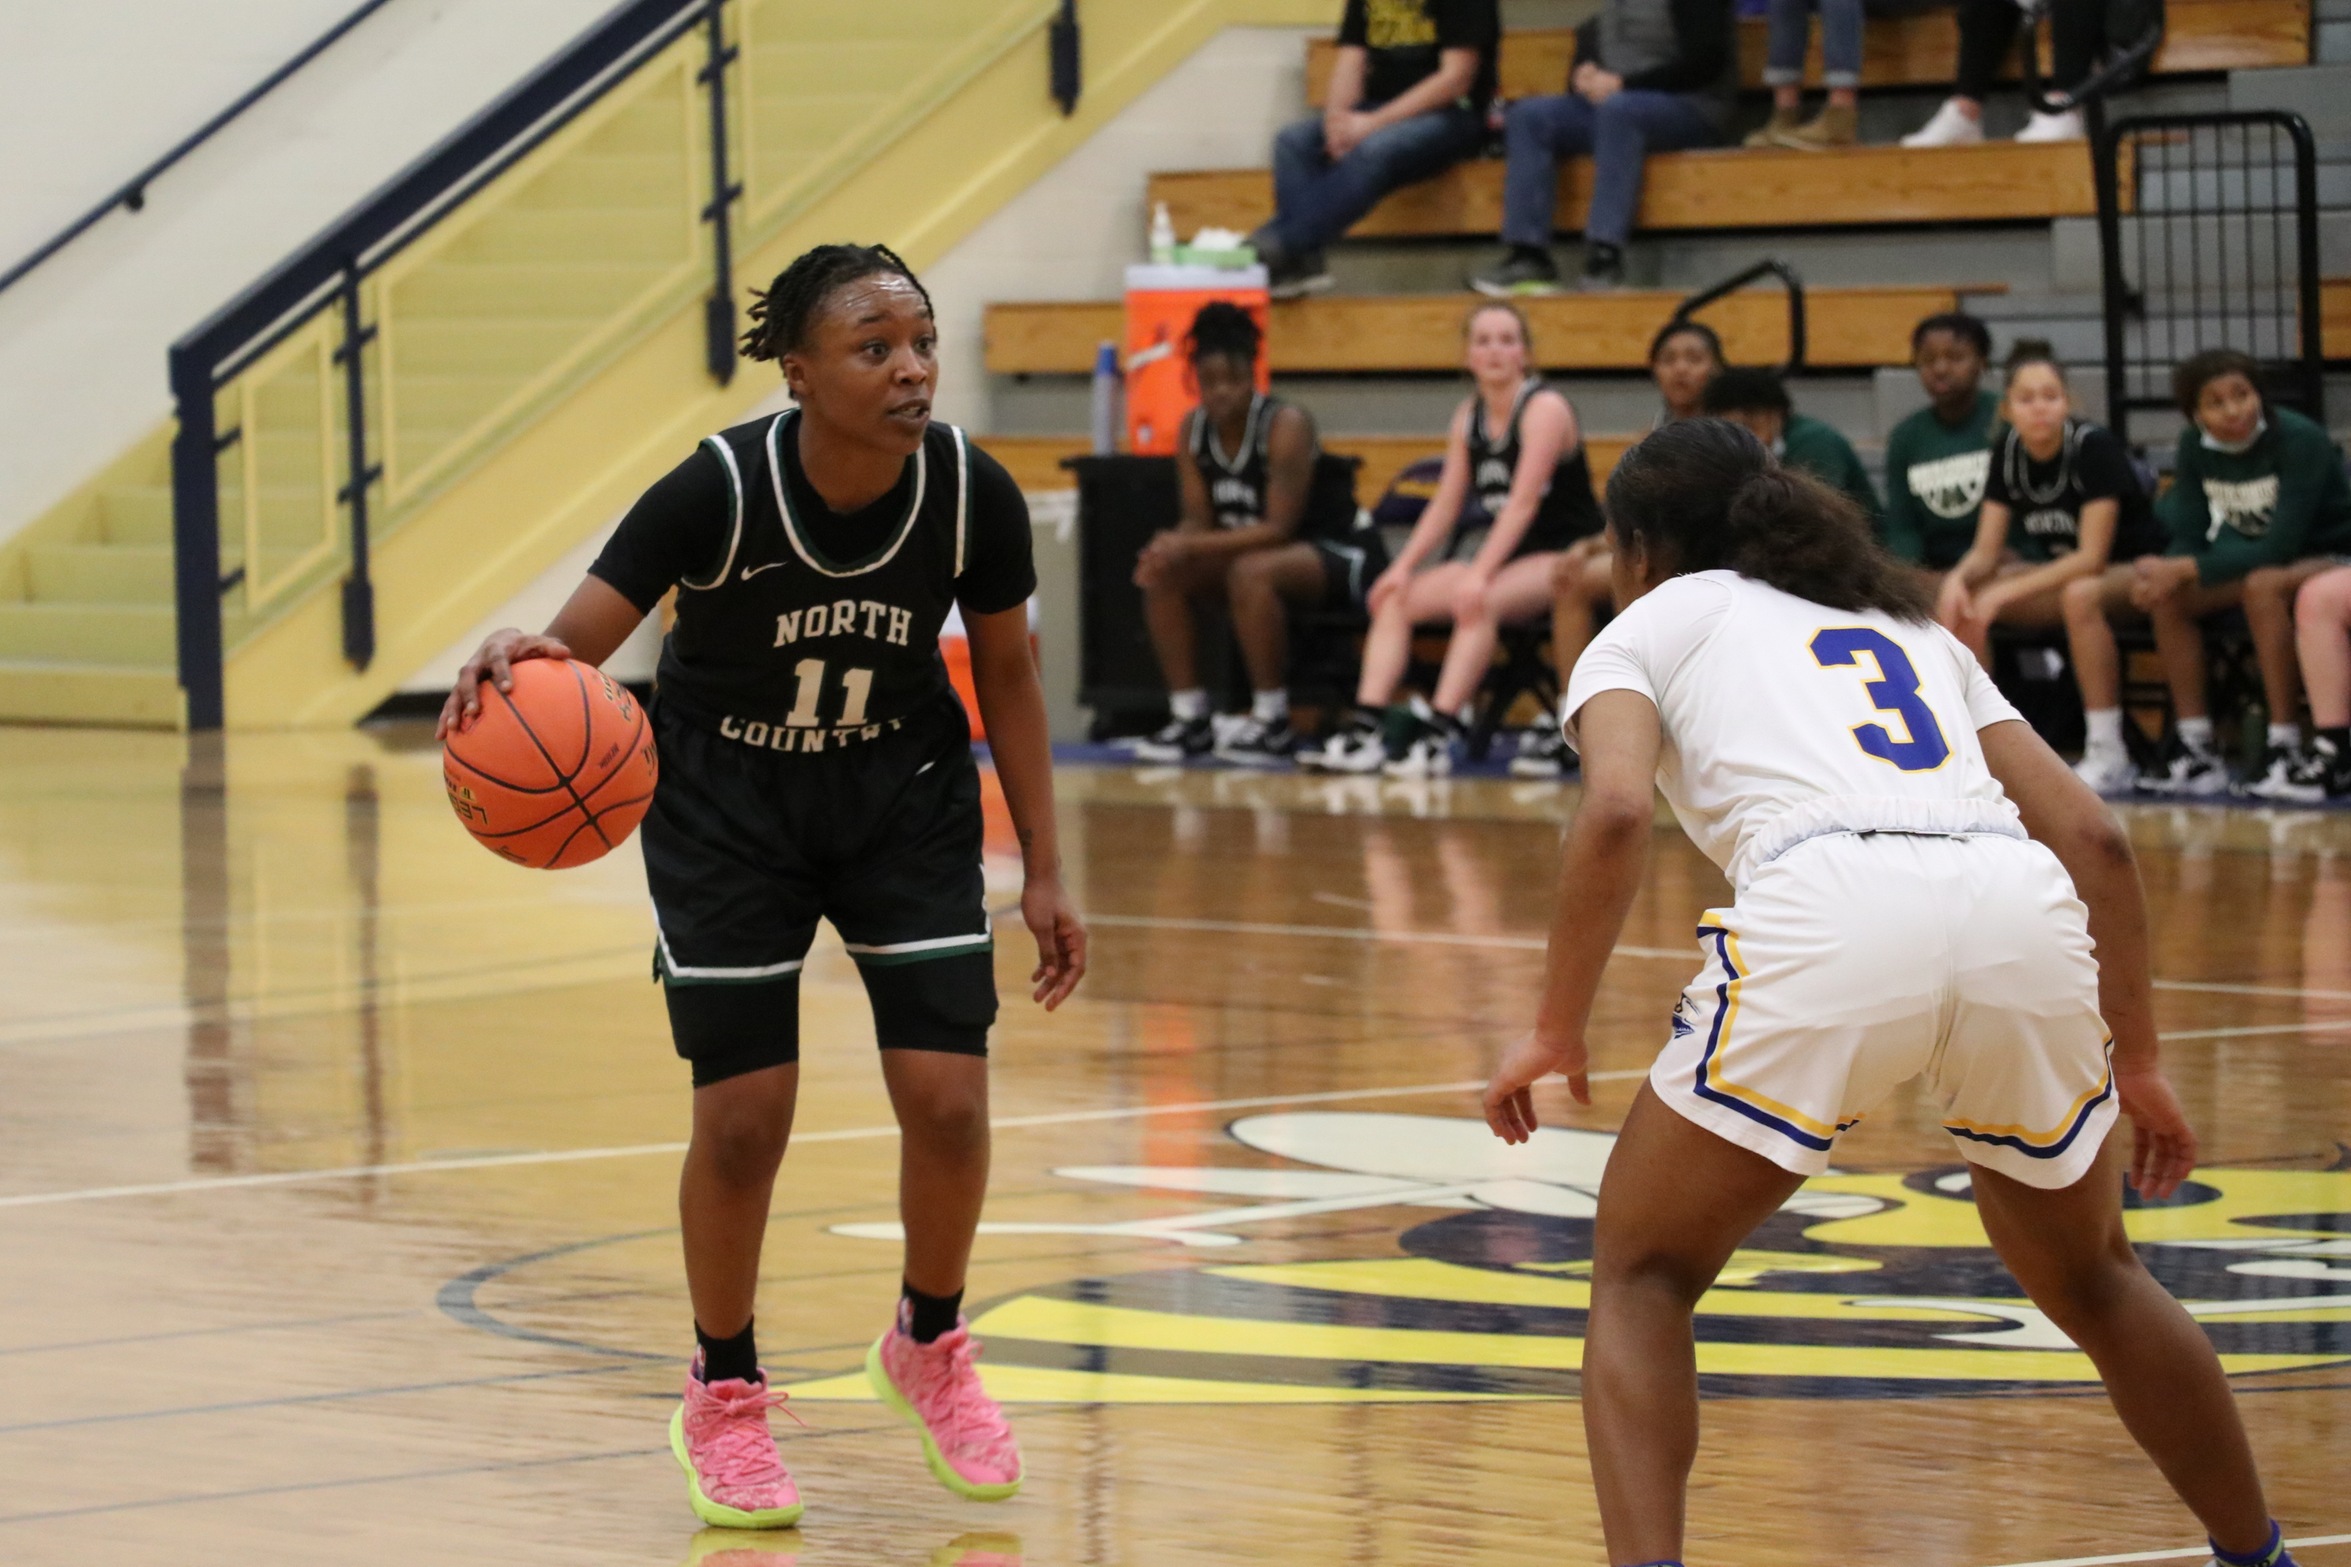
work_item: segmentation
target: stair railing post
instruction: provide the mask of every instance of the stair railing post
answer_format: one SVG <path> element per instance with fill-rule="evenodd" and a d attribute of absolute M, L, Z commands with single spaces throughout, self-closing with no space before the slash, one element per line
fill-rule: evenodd
<path fill-rule="evenodd" d="M 383 470 L 369 462 L 366 434 L 364 349 L 377 330 L 363 321 L 360 294 L 361 274 L 355 262 L 346 269 L 341 291 L 343 340 L 332 356 L 343 369 L 349 480 L 338 492 L 338 500 L 348 506 L 350 563 L 341 594 L 343 656 L 356 669 L 364 671 L 372 661 L 376 643 L 370 548 L 368 491 Z"/>
<path fill-rule="evenodd" d="M 219 731 L 224 724 L 224 692 L 218 479 L 213 382 L 210 363 L 177 346 L 169 357 L 170 379 L 177 407 L 177 429 L 172 448 L 173 533 L 177 663 L 188 729 L 195 732 Z"/>
<path fill-rule="evenodd" d="M 740 52 L 726 42 L 724 30 L 725 0 L 707 0 L 705 12 L 706 62 L 697 79 L 708 86 L 712 199 L 701 214 L 713 231 L 713 290 L 706 304 L 706 366 L 713 379 L 721 386 L 730 384 L 736 369 L 736 322 L 731 247 L 731 206 L 743 193 L 743 187 L 731 179 L 728 152 L 729 125 L 725 89 L 726 70 Z"/>

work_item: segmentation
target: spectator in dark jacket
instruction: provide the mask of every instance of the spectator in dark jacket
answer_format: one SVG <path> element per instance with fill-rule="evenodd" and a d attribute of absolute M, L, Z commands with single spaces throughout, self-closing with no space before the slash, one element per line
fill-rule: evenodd
<path fill-rule="evenodd" d="M 1273 298 L 1290 298 L 1331 286 L 1323 251 L 1391 190 L 1427 178 L 1474 154 L 1485 138 L 1487 109 L 1494 95 L 1499 27 L 1498 0 L 1347 0 L 1323 110 L 1278 132 L 1273 150 L 1276 215 L 1250 237 L 1266 266 Z"/>
<path fill-rule="evenodd" d="M 1584 226 L 1586 253 L 1582 281 L 1586 288 L 1612 288 L 1622 281 L 1623 250 L 1635 221 L 1646 154 L 1717 144 L 1724 140 L 1738 85 L 1732 0 L 1607 0 L 1600 12 L 1580 28 L 1566 95 L 1523 100 L 1511 106 L 1506 119 L 1507 171 L 1501 236 L 1508 250 L 1498 263 L 1470 280 L 1479 291 L 1497 296 L 1556 292 L 1560 281 L 1552 253 L 1560 157 L 1590 154 L 1594 161 L 1593 193 Z"/>

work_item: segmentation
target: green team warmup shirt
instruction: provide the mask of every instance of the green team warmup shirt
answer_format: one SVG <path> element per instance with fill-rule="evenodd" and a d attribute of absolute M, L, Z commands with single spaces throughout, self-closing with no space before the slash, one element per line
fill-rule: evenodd
<path fill-rule="evenodd" d="M 1852 498 L 1874 525 L 1881 525 L 1880 501 L 1865 469 L 1851 444 L 1833 427 L 1824 422 L 1799 414 L 1791 414 L 1785 423 L 1779 455 L 1784 464 L 1802 470 Z"/>
<path fill-rule="evenodd" d="M 1889 437 L 1886 458 L 1888 491 L 1884 528 L 1886 547 L 1899 558 L 1942 571 L 1956 565 L 1973 543 L 1991 461 L 1991 432 L 1997 416 L 1998 398 L 1980 391 L 1967 418 L 1956 427 L 1944 423 L 1932 407 L 1921 409 L 1899 422 Z"/>
<path fill-rule="evenodd" d="M 2291 409 L 2274 408 L 2267 411 L 2267 427 L 2244 453 L 2230 453 L 2205 446 L 2201 429 L 2192 423 L 2179 437 L 2173 485 L 2159 504 L 2170 538 L 2167 554 L 2194 559 L 2200 584 L 2214 586 L 2233 582 L 2264 565 L 2283 565 L 2301 558 L 2351 553 L 2351 483 L 2347 483 L 2341 456 L 2323 427 Z"/>

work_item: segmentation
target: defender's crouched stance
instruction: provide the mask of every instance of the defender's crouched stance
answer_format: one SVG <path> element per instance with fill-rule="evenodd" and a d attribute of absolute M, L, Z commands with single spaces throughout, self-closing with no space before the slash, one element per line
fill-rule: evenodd
<path fill-rule="evenodd" d="M 1541 1010 L 1532 1036 L 1508 1052 L 1485 1093 L 1488 1123 L 1512 1143 L 1536 1129 L 1530 1085 L 1556 1070 L 1588 1104 L 1586 1026 L 1598 982 L 1640 880 L 1655 787 L 1737 890 L 1734 905 L 1700 924 L 1701 968 L 1614 1147 L 1598 1200 L 1582 1389 L 1591 1463 L 1612 1563 L 1678 1563 L 1700 1410 L 1691 1314 L 1737 1246 L 1826 1163 L 1837 1137 L 1905 1080 L 1923 1075 L 1971 1174 L 1975 1206 L 1992 1243 L 2039 1308 L 2096 1364 L 2120 1416 L 2234 1567 L 2278 1567 L 2286 1558 L 2220 1363 L 2200 1328 L 2143 1268 L 2123 1229 L 2119 1181 L 2101 1153 L 2119 1107 L 2135 1124 L 2130 1180 L 2145 1196 L 2169 1195 L 2193 1168 L 2197 1143 L 2156 1061 L 2144 904 L 2127 840 L 2094 797 L 2006 703 L 1957 639 L 1934 625 L 1921 581 L 1872 544 L 1852 503 L 1774 464 L 1751 434 L 1714 420 L 1661 428 L 1622 460 L 1607 489 L 1619 615 L 1577 662 L 1564 706 L 1567 737 L 1582 753 L 1585 793 L 1566 846 Z"/>
<path fill-rule="evenodd" d="M 642 836 L 658 924 L 655 972 L 663 982 L 676 1049 L 693 1068 L 693 1129 L 679 1190 L 685 1259 L 699 1345 L 670 1434 L 696 1513 L 711 1525 L 780 1529 L 803 1509 L 766 1422 L 784 1395 L 767 1387 L 753 1341 L 754 1295 L 772 1188 L 790 1132 L 798 1082 L 798 977 L 819 918 L 833 922 L 865 979 L 901 1142 L 900 1201 L 907 1242 L 902 1300 L 865 1364 L 878 1396 L 918 1429 L 931 1472 L 960 1496 L 995 1501 L 1020 1488 L 1022 1459 L 1008 1423 L 981 1386 L 959 1305 L 989 1167 L 986 1041 L 997 1007 L 982 870 L 981 782 L 937 643 L 946 614 L 959 607 L 972 646 L 975 686 L 1027 870 L 1021 913 L 1039 945 L 1033 998 L 1054 1009 L 1085 972 L 1086 936 L 1060 881 L 1045 712 L 1027 634 L 1026 603 L 1035 586 L 1026 509 L 1009 475 L 954 428 L 931 424 L 936 340 L 928 295 L 896 256 L 880 247 L 830 245 L 802 255 L 754 307 L 746 354 L 780 362 L 798 407 L 715 435 L 638 502 L 544 637 L 499 631 L 466 666 L 441 722 L 463 726 L 478 712 L 478 684 L 530 656 L 604 660 L 673 586 L 678 614 L 661 659 L 654 715 L 663 772 Z"/>

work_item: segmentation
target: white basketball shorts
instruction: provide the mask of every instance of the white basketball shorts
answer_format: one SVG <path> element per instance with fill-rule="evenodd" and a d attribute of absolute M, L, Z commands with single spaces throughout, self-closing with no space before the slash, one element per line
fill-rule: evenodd
<path fill-rule="evenodd" d="M 1672 1037 L 1649 1074 L 1654 1090 L 1679 1114 L 1796 1174 L 1821 1174 L 1837 1138 L 1907 1080 L 1922 1075 L 1963 1158 L 2039 1188 L 2066 1188 L 2088 1171 L 2118 1113 L 2085 908 L 2057 859 L 2044 846 L 2017 838 L 1838 833 L 1802 842 L 1758 871 L 1730 909 L 1708 912 L 1697 930 L 1705 964 L 1677 1004 Z"/>

